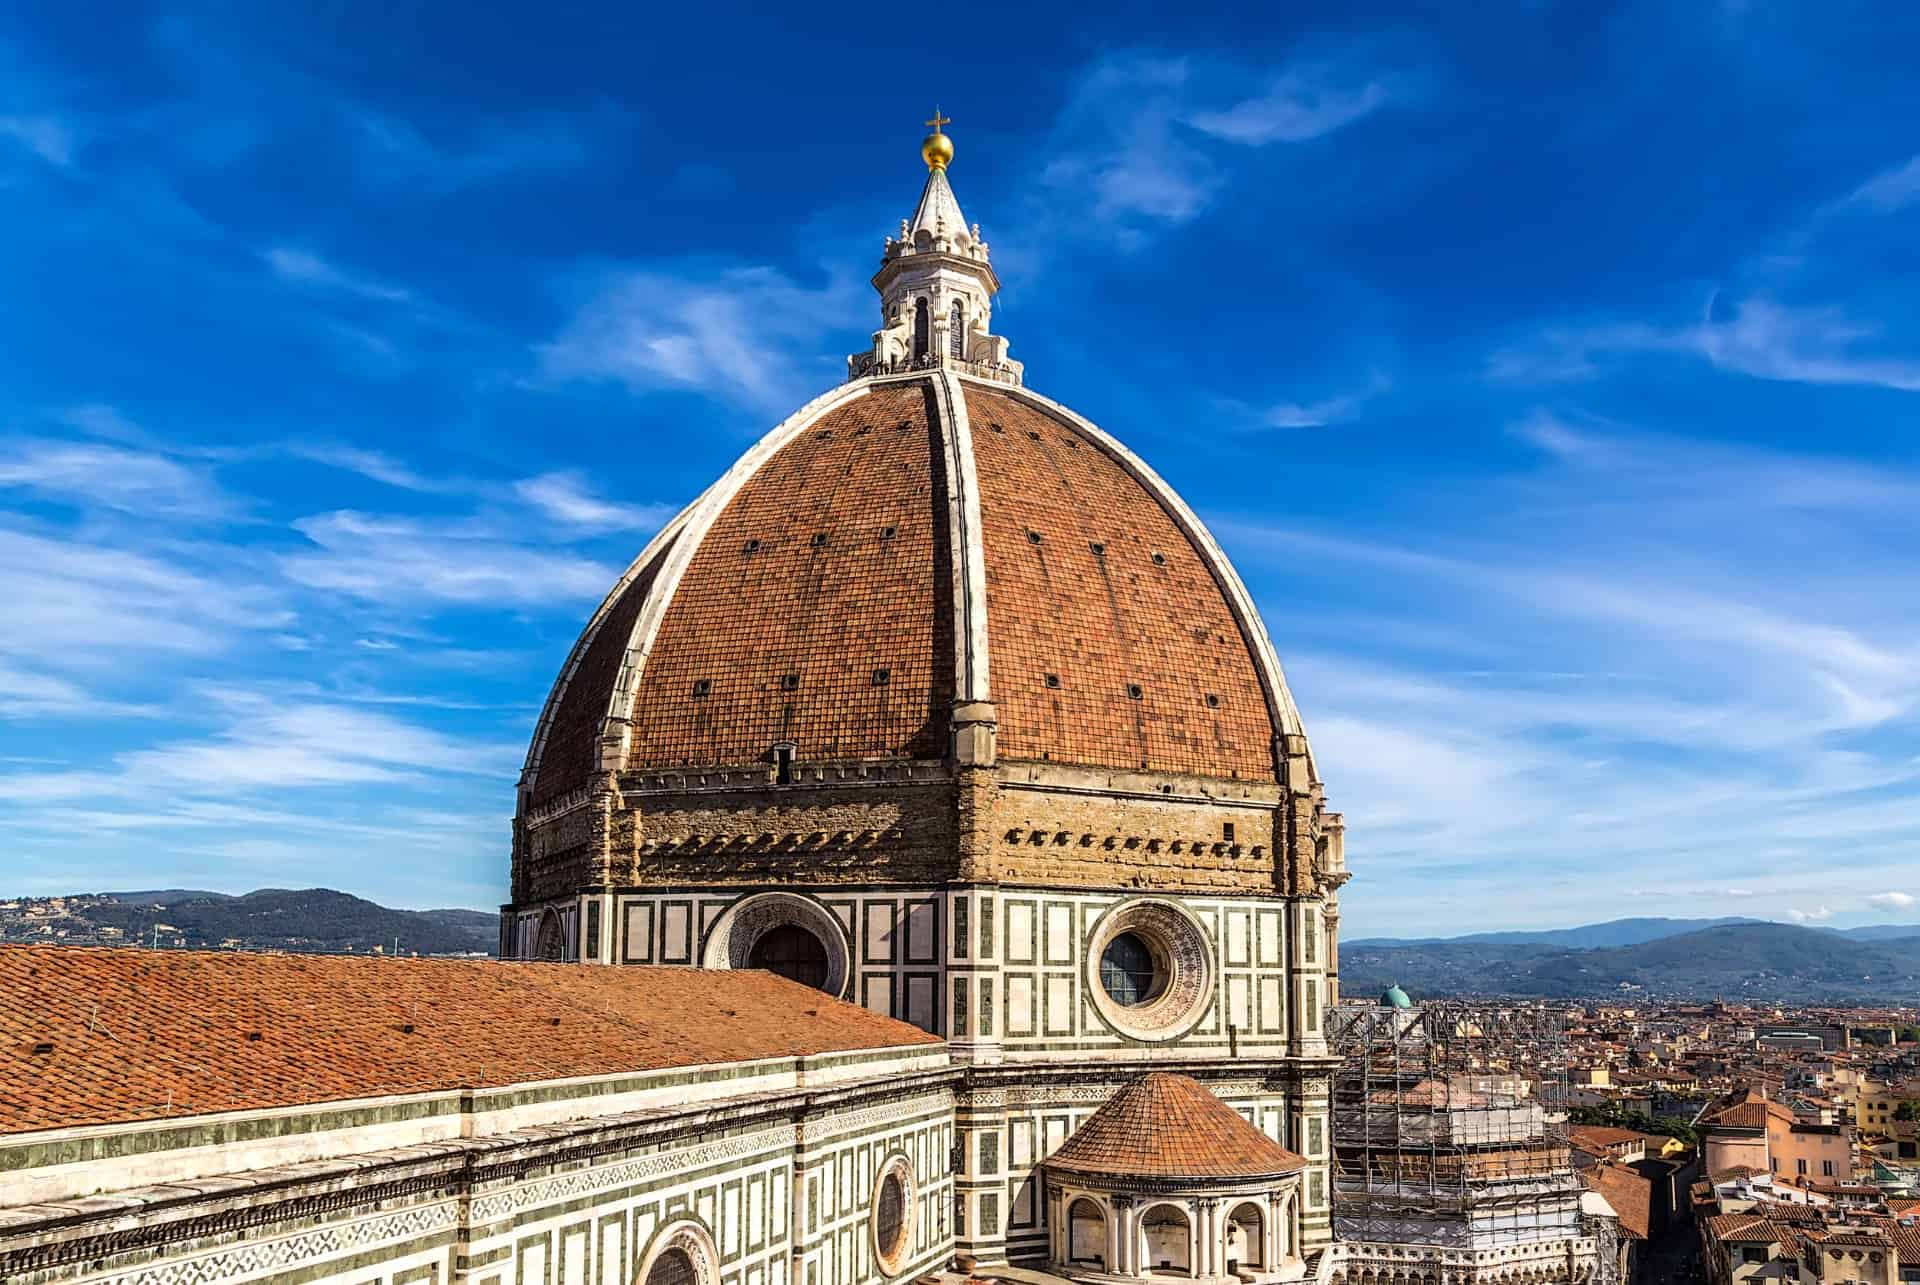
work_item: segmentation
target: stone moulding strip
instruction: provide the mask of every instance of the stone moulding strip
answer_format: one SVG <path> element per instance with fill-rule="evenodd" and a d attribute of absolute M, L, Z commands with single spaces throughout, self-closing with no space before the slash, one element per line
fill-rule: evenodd
<path fill-rule="evenodd" d="M 575 1165 L 617 1152 L 663 1148 L 691 1139 L 709 1139 L 724 1130 L 751 1143 L 765 1136 L 765 1126 L 866 1098 L 908 1099 L 954 1084 L 962 1072 L 942 1067 L 882 1081 L 738 1098 L 702 1110 L 656 1109 L 472 1139 L 458 1139 L 208 1179 L 192 1180 L 7 1211 L 0 1223 L 0 1280 L 178 1243 L 190 1243 L 426 1194 L 462 1197 L 480 1205 L 478 1188 L 502 1181 L 512 1184 L 506 1192 L 524 1208 L 535 1195 L 521 1181 L 539 1170 Z M 587 1182 L 590 1170 L 557 1174 L 553 1182 Z"/>
<path fill-rule="evenodd" d="M 962 387 L 953 372 L 941 370 L 934 382 L 946 463 L 950 555 L 953 560 L 951 580 L 954 603 L 955 653 L 955 703 L 991 702 L 987 599 L 979 487 L 968 412 Z"/>
<path fill-rule="evenodd" d="M 1068 408 L 1022 386 L 1008 386 L 979 380 L 988 390 L 1026 403 L 1091 439 L 1151 493 L 1200 553 L 1231 606 L 1245 640 L 1249 643 L 1262 677 L 1272 720 L 1281 733 L 1304 736 L 1304 729 L 1276 652 L 1245 587 L 1221 547 L 1197 515 L 1151 467 L 1111 435 Z"/>
<path fill-rule="evenodd" d="M 640 675 L 685 571 L 720 515 L 765 463 L 824 415 L 866 397 L 874 385 L 869 380 L 840 386 L 818 396 L 766 434 L 686 511 L 680 538 L 675 540 L 654 580 L 652 591 L 637 617 L 609 701 L 605 723 L 610 733 L 618 729 L 618 761 L 610 765 L 603 759 L 600 770 L 623 767 Z"/>
<path fill-rule="evenodd" d="M 54 1166 L 116 1159 L 176 1150 L 259 1141 L 455 1115 L 474 1115 L 536 1104 L 716 1083 L 785 1072 L 799 1076 L 815 1070 L 837 1069 L 898 1060 L 935 1050 L 933 1045 L 904 1045 L 894 1049 L 819 1054 L 804 1058 L 779 1058 L 760 1061 L 484 1088 L 468 1088 L 395 1099 L 319 1104 L 319 1108 L 287 1107 L 186 1118 L 156 1126 L 154 1122 L 103 1125 L 22 1135 L 0 1149 L 0 1174 Z"/>

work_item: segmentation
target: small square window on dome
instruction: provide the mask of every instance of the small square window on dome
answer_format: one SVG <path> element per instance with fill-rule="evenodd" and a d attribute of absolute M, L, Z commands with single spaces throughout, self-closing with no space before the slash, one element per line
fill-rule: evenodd
<path fill-rule="evenodd" d="M 800 676 L 796 673 L 789 673 L 782 676 L 781 681 L 781 690 L 790 692 L 797 690 L 800 684 Z"/>
<path fill-rule="evenodd" d="M 1221 701 L 1219 696 L 1214 693 L 1207 693 L 1205 697 L 1205 703 L 1207 707 L 1216 709 L 1220 707 Z"/>
<path fill-rule="evenodd" d="M 1055 673 L 1047 673 L 1044 677 L 1044 686 L 1049 689 L 1059 689 L 1062 685 L 1060 676 Z"/>
<path fill-rule="evenodd" d="M 710 695 L 712 688 L 712 679 L 701 678 L 693 681 L 691 694 L 694 699 L 701 699 Z"/>
<path fill-rule="evenodd" d="M 814 547 L 824 547 L 828 542 L 828 533 L 824 532 L 817 532 L 812 536 L 810 544 Z"/>
<path fill-rule="evenodd" d="M 1106 552 L 1106 545 L 1102 542 L 1094 541 L 1089 544 L 1090 551 L 1097 557 L 1104 557 Z"/>
<path fill-rule="evenodd" d="M 991 432 L 997 434 L 1004 434 L 1005 431 L 1002 425 L 997 422 L 990 421 L 988 425 Z"/>
<path fill-rule="evenodd" d="M 881 528 L 880 537 L 883 541 L 892 540 L 897 533 L 897 528 L 892 525 L 888 525 Z"/>
<path fill-rule="evenodd" d="M 1042 441 L 1041 434 L 1036 431 L 1029 430 L 1027 434 L 1028 438 L 1033 441 L 1037 442 Z"/>
<path fill-rule="evenodd" d="M 1151 562 L 1156 566 L 1166 566 L 1166 557 L 1162 552 L 1154 551 L 1151 555 Z"/>
<path fill-rule="evenodd" d="M 872 686 L 886 686 L 890 681 L 890 668 L 880 667 L 872 670 Z"/>
<path fill-rule="evenodd" d="M 1144 690 L 1142 685 L 1136 683 L 1127 685 L 1127 694 L 1129 698 L 1136 701 L 1144 699 Z"/>
<path fill-rule="evenodd" d="M 761 541 L 757 538 L 749 538 L 744 543 L 742 551 L 744 555 L 751 555 L 759 551 L 761 547 Z"/>
<path fill-rule="evenodd" d="M 1030 544 L 1037 545 L 1041 543 L 1043 538 L 1040 532 L 1029 529 L 1026 534 Z"/>

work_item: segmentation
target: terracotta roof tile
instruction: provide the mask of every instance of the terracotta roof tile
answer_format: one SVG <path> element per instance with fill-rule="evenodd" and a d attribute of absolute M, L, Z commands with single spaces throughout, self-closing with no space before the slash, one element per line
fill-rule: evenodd
<path fill-rule="evenodd" d="M 716 518 L 685 570 L 640 676 L 629 766 L 734 765 L 762 761 L 777 741 L 794 741 L 801 760 L 942 756 L 946 751 L 945 710 L 951 700 L 953 661 L 944 477 L 929 407 L 929 384 L 918 382 L 881 387 L 813 423 L 761 466 Z M 692 695 L 697 682 L 709 684 L 703 696 Z"/>
<path fill-rule="evenodd" d="M 1584 1171 L 1582 1177 L 1588 1185 L 1605 1197 L 1618 1216 L 1621 1229 L 1635 1238 L 1644 1240 L 1649 1237 L 1652 1185 L 1647 1179 L 1625 1167 L 1602 1163 Z"/>
<path fill-rule="evenodd" d="M 1273 729 L 1253 653 L 1205 559 L 1151 492 L 1080 431 L 1006 394 L 969 386 L 966 393 L 979 484 L 999 753 L 1005 757 L 1249 779 L 1274 780 Z"/>
<path fill-rule="evenodd" d="M 1268 1176 L 1297 1172 L 1308 1164 L 1303 1158 L 1279 1145 L 1193 1078 L 1155 1071 L 1128 1083 L 1091 1116 L 1045 1162 L 1050 1166 L 1082 1173 L 1149 1178 L 1218 1178 Z"/>
<path fill-rule="evenodd" d="M 863 1049 L 938 1045 L 936 1036 L 763 972 L 43 946 L 0 946 L 0 1133 L 239 1110 Z"/>

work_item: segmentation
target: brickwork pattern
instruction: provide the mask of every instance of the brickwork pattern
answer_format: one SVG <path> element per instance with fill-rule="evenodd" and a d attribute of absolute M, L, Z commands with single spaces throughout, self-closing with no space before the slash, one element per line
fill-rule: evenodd
<path fill-rule="evenodd" d="M 1273 847 L 1274 811 L 1112 796 L 1092 797 L 1064 792 L 1002 789 L 995 795 L 984 876 L 1013 883 L 1047 886 L 1116 887 L 1189 892 L 1273 893 L 1278 883 L 1279 861 Z M 1233 826 L 1233 839 L 1225 838 L 1227 825 Z"/>
<path fill-rule="evenodd" d="M 791 883 L 846 884 L 942 881 L 953 876 L 956 862 L 952 786 L 946 783 L 846 789 L 795 787 L 709 796 L 648 796 L 629 800 L 629 809 L 615 821 L 615 844 L 630 845 L 631 858 L 614 861 L 614 881 L 634 887 L 716 884 L 775 886 Z"/>
<path fill-rule="evenodd" d="M 0 945 L 0 1133 L 304 1104 L 367 1097 L 932 1043 L 924 1032 L 767 973 L 654 968 L 608 970 L 537 964 Z"/>
<path fill-rule="evenodd" d="M 716 519 L 684 573 L 639 681 L 629 767 L 751 763 L 765 759 L 776 742 L 793 741 L 799 760 L 941 757 L 952 687 L 951 595 L 947 585 L 945 483 L 926 383 L 882 387 L 816 422 L 764 464 Z"/>
<path fill-rule="evenodd" d="M 1007 395 L 969 386 L 966 394 L 979 480 L 999 754 L 1005 757 L 1244 779 L 1275 780 L 1272 727 L 1254 657 L 1203 557 L 1154 498 L 1123 467 L 1075 430 Z"/>
<path fill-rule="evenodd" d="M 624 658 L 635 621 L 671 548 L 670 544 L 660 549 L 608 612 L 572 676 L 551 720 L 534 785 L 532 803 L 537 807 L 586 783 L 597 765 L 600 724 L 608 712 L 608 698 Z"/>

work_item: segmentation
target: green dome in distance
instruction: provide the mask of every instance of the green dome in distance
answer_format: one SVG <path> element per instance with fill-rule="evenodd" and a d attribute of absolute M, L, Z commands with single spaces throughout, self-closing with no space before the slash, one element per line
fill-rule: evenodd
<path fill-rule="evenodd" d="M 1378 1003 L 1382 1007 L 1401 1009 L 1408 1009 L 1412 1007 L 1412 1001 L 1405 991 L 1401 988 L 1396 983 L 1383 992 Z"/>

